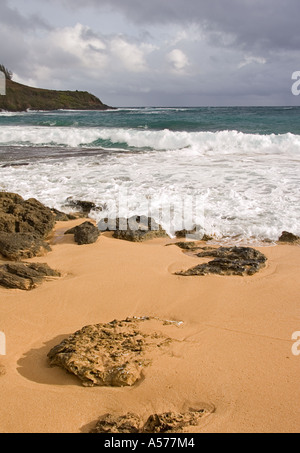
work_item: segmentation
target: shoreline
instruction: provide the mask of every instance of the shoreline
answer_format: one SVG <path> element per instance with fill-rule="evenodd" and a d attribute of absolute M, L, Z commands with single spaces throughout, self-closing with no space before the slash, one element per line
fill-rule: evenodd
<path fill-rule="evenodd" d="M 215 408 L 215 412 L 204 418 L 198 426 L 183 430 L 187 432 L 298 432 L 300 428 L 299 391 L 298 378 L 299 358 L 292 355 L 292 333 L 299 330 L 300 314 L 298 272 L 300 261 L 300 248 L 295 245 L 282 245 L 259 248 L 268 258 L 267 266 L 252 277 L 226 276 L 184 277 L 173 275 L 174 272 L 189 268 L 199 263 L 199 259 L 186 255 L 176 246 L 165 247 L 173 239 L 156 239 L 143 243 L 133 243 L 112 238 L 110 233 L 104 233 L 93 245 L 77 246 L 71 236 L 64 236 L 64 231 L 85 221 L 80 219 L 67 222 L 57 222 L 51 242 L 53 250 L 45 256 L 25 261 L 43 263 L 62 272 L 63 278 L 48 282 L 30 292 L 0 289 L 0 330 L 6 333 L 8 355 L 0 357 L 0 364 L 6 368 L 6 374 L 0 377 L 1 403 L 0 432 L 73 432 L 88 432 L 100 416 L 110 412 L 119 416 L 129 412 L 136 413 L 145 419 L 152 412 L 181 411 L 204 404 Z M 184 323 L 169 330 L 174 342 L 168 351 L 158 358 L 154 356 L 152 365 L 146 369 L 144 379 L 134 387 L 118 388 L 99 387 L 83 388 L 78 379 L 59 368 L 50 368 L 46 358 L 49 350 L 69 335 L 87 325 L 146 316 Z"/>

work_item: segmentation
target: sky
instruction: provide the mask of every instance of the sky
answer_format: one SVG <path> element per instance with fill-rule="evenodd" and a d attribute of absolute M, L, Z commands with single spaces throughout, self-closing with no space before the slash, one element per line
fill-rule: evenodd
<path fill-rule="evenodd" d="M 0 0 L 0 62 L 13 71 L 15 81 L 36 87 L 63 90 L 80 90 L 92 92 L 105 103 L 116 107 L 133 106 L 251 106 L 300 105 L 300 97 L 292 94 L 292 74 L 300 69 L 300 0 Z"/>

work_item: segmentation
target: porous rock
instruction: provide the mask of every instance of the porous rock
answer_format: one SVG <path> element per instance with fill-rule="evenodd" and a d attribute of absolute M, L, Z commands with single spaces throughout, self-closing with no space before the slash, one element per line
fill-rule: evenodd
<path fill-rule="evenodd" d="M 141 420 L 139 416 L 133 413 L 128 413 L 123 416 L 116 416 L 111 414 L 107 414 L 100 418 L 97 423 L 95 427 L 91 431 L 91 433 L 98 434 L 106 434 L 110 433 L 117 434 L 115 433 L 125 434 L 132 433 L 137 434 L 135 433 L 140 433 L 141 429 Z"/>
<path fill-rule="evenodd" d="M 0 192 L 0 232 L 13 233 L 34 233 L 44 238 L 48 236 L 55 224 L 55 219 L 51 210 L 35 199 L 30 199 L 26 201 L 20 196 L 14 193 Z"/>
<path fill-rule="evenodd" d="M 157 351 L 171 340 L 162 334 L 155 333 L 151 334 L 144 333 L 141 324 L 147 322 L 149 318 L 138 319 L 134 318 L 129 318 L 123 321 L 114 321 L 110 323 L 87 326 L 75 333 L 51 350 L 48 355 L 51 366 L 59 366 L 78 377 L 84 386 L 110 386 L 115 387 L 132 386 L 142 378 L 143 369 L 150 364 L 147 354 L 153 349 Z"/>
<path fill-rule="evenodd" d="M 44 241 L 42 237 L 37 234 L 33 233 L 6 233 L 0 232 L 0 251 L 1 255 L 9 260 L 17 261 L 32 258 L 38 256 L 43 256 L 47 252 L 52 251 L 48 243 Z"/>
<path fill-rule="evenodd" d="M 137 414 L 131 413 L 121 416 L 117 416 L 110 414 L 105 415 L 99 419 L 95 427 L 89 432 L 94 433 L 105 434 L 130 433 L 151 433 L 155 434 L 170 433 L 178 433 L 182 432 L 184 428 L 191 426 L 197 426 L 203 417 L 211 412 L 209 409 L 204 408 L 199 410 L 190 410 L 186 412 L 168 412 L 160 414 L 151 414 L 145 424 Z"/>

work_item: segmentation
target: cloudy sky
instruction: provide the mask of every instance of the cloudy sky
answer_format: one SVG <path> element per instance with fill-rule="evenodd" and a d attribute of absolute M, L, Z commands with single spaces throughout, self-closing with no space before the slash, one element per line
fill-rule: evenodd
<path fill-rule="evenodd" d="M 255 105 L 300 105 L 300 96 L 293 96 L 291 90 L 293 73 L 300 70 L 300 0 L 0 0 L 0 62 L 12 69 L 16 81 L 38 87 L 59 89 L 86 90 L 94 93 L 105 103 L 116 106 L 192 106 Z"/>

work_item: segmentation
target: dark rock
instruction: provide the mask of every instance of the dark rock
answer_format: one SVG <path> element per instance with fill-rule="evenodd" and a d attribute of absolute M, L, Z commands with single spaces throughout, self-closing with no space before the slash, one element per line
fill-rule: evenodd
<path fill-rule="evenodd" d="M 48 355 L 51 366 L 58 366 L 77 376 L 84 386 L 110 386 L 115 387 L 132 386 L 141 379 L 144 368 L 149 365 L 151 361 L 147 354 L 151 350 L 151 359 L 155 351 L 161 351 L 163 347 L 168 345 L 171 339 L 161 334 L 143 332 L 143 323 L 149 322 L 151 318 L 130 318 L 124 321 L 114 321 L 110 323 L 87 326 L 72 335 L 50 351 Z M 158 325 L 161 330 L 163 324 Z"/>
<path fill-rule="evenodd" d="M 89 201 L 72 199 L 72 197 L 69 197 L 66 201 L 66 206 L 70 207 L 74 209 L 79 209 L 77 210 L 81 211 L 84 216 L 88 216 L 88 215 L 92 210 L 97 211 L 103 211 L 106 207 L 105 205 L 99 206 L 98 206 L 94 203 Z"/>
<path fill-rule="evenodd" d="M 140 242 L 157 238 L 161 238 L 168 237 L 166 231 L 151 218 L 146 216 L 133 216 L 127 219 L 123 218 L 111 219 L 103 219 L 99 222 L 98 227 L 101 231 L 114 231 L 113 237 L 119 239 L 135 242 Z"/>
<path fill-rule="evenodd" d="M 203 228 L 199 227 L 200 226 L 195 226 L 193 229 L 189 230 L 184 229 L 179 231 L 175 231 L 175 236 L 178 238 L 184 238 L 189 237 L 189 238 L 194 240 L 207 242 L 213 239 L 211 236 L 209 236 L 203 232 Z"/>
<path fill-rule="evenodd" d="M 237 275 L 241 276 L 246 275 L 253 275 L 264 267 L 267 259 L 262 253 L 254 249 L 246 247 L 222 247 L 218 249 L 208 248 L 203 248 L 201 252 L 195 256 L 202 258 L 207 257 L 214 257 L 215 259 L 205 264 L 201 264 L 189 270 L 176 273 L 176 275 L 187 276 L 201 276 L 209 274 L 228 275 Z"/>
<path fill-rule="evenodd" d="M 26 201 L 18 195 L 12 193 L 0 192 L 0 232 L 13 233 L 34 233 L 46 238 L 54 227 L 55 223 L 55 219 L 51 210 L 35 199 L 30 199 Z"/>
<path fill-rule="evenodd" d="M 175 245 L 184 250 L 192 250 L 192 251 L 196 250 L 200 248 L 197 244 L 196 242 L 179 242 L 175 243 Z"/>
<path fill-rule="evenodd" d="M 213 257 L 232 260 L 256 261 L 265 263 L 266 257 L 262 253 L 255 249 L 247 247 L 222 247 L 215 249 L 210 247 L 208 248 L 203 248 L 201 252 L 197 253 L 197 257 Z"/>
<path fill-rule="evenodd" d="M 31 290 L 35 288 L 45 280 L 56 277 L 59 277 L 61 274 L 57 271 L 52 270 L 47 264 L 27 263 L 11 263 L 0 266 L 0 285 L 6 288 L 13 289 L 27 290 Z"/>
<path fill-rule="evenodd" d="M 75 242 L 79 245 L 90 244 L 95 243 L 99 237 L 101 233 L 100 233 L 99 229 L 90 222 L 84 222 L 84 223 L 69 230 L 64 233 L 67 234 L 74 234 L 74 238 Z"/>
<path fill-rule="evenodd" d="M 295 243 L 299 241 L 300 241 L 300 237 L 288 232 L 284 231 L 280 237 L 279 240 L 279 242 L 291 243 Z"/>
<path fill-rule="evenodd" d="M 37 256 L 43 256 L 47 252 L 51 251 L 49 244 L 44 241 L 40 236 L 36 234 L 26 233 L 0 233 L 0 254 L 4 257 L 10 260 L 17 261 L 24 259 L 28 259 Z"/>
<path fill-rule="evenodd" d="M 55 221 L 60 221 L 65 222 L 70 220 L 74 220 L 78 218 L 75 215 L 71 214 L 67 214 L 58 210 L 53 208 L 51 210 L 54 215 L 55 219 Z"/>

